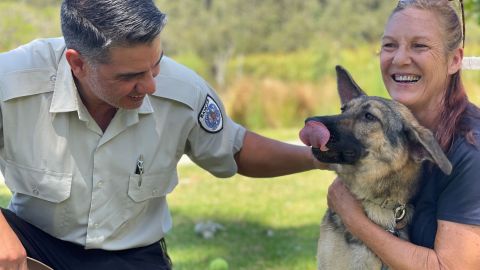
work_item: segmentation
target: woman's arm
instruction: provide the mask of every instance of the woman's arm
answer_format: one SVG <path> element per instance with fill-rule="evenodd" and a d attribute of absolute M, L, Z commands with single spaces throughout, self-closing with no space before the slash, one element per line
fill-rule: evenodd
<path fill-rule="evenodd" d="M 460 269 L 464 270 L 475 269 L 480 269 L 480 226 L 473 226 L 439 220 L 438 227 L 434 247 L 433 249 L 418 246 L 392 235 L 379 226 L 372 222 L 365 214 L 360 203 L 340 181 L 336 179 L 329 189 L 328 196 L 328 203 L 330 208 L 339 215 L 349 231 L 361 240 L 386 264 L 392 269 L 400 270 L 403 269 L 415 270 L 422 269 Z"/>

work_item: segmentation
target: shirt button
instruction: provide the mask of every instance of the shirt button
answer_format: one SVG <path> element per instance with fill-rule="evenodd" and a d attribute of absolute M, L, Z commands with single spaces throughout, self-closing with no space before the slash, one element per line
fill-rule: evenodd
<path fill-rule="evenodd" d="M 155 196 L 160 192 L 156 189 L 153 189 L 152 194 L 154 196 Z"/>
<path fill-rule="evenodd" d="M 38 195 L 39 193 L 38 187 L 36 185 L 32 185 L 32 187 L 31 185 L 32 191 L 34 195 Z"/>
<path fill-rule="evenodd" d="M 99 226 L 99 225 L 100 224 L 96 223 L 93 225 L 96 230 Z"/>
<path fill-rule="evenodd" d="M 103 187 L 104 182 L 101 180 L 100 180 L 97 185 L 99 188 Z"/>

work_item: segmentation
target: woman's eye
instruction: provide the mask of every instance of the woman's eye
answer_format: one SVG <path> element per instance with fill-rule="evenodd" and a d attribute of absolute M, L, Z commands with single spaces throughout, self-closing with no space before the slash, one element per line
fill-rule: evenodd
<path fill-rule="evenodd" d="M 365 118 L 370 121 L 375 121 L 377 118 L 372 114 L 368 112 L 366 113 L 365 114 Z"/>
<path fill-rule="evenodd" d="M 423 48 L 427 48 L 428 46 L 424 44 L 418 43 L 414 44 L 415 49 L 416 48 L 421 48 L 419 49 Z"/>
<path fill-rule="evenodd" d="M 393 43 L 384 43 L 383 45 L 382 43 L 382 48 L 385 49 L 390 49 L 395 48 L 396 45 Z"/>

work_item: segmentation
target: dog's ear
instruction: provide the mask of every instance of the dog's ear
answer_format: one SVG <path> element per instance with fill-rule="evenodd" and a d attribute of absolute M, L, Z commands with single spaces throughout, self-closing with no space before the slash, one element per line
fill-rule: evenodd
<path fill-rule="evenodd" d="M 426 128 L 422 126 L 416 121 L 411 121 L 408 123 L 404 122 L 404 129 L 407 135 L 407 138 L 409 141 L 410 152 L 414 160 L 419 163 L 425 160 L 429 160 L 434 163 L 438 165 L 441 170 L 448 175 L 452 172 L 452 166 L 450 162 L 444 153 L 431 131 Z"/>
<path fill-rule="evenodd" d="M 357 84 L 353 79 L 346 69 L 339 65 L 336 66 L 337 82 L 337 87 L 341 102 L 342 105 L 351 100 L 358 97 L 362 96 L 366 94 Z"/>

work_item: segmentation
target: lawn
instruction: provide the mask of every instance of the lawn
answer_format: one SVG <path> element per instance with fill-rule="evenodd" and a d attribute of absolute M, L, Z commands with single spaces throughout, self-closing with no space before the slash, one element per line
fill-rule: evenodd
<path fill-rule="evenodd" d="M 326 208 L 326 193 L 328 185 L 334 177 L 332 172 L 314 171 L 272 179 L 251 179 L 239 176 L 228 179 L 217 179 L 193 166 L 185 166 L 180 169 L 180 186 L 168 197 L 174 220 L 174 228 L 167 238 L 169 252 L 174 262 L 176 270 L 208 269 L 209 262 L 215 258 L 220 257 L 228 261 L 231 269 L 260 270 L 268 269 L 275 270 L 299 270 L 316 269 L 315 254 L 320 221 Z M 206 240 L 195 235 L 194 230 L 195 222 L 210 220 L 221 224 L 226 228 L 214 238 Z"/>
<path fill-rule="evenodd" d="M 7 206 L 11 195 L 8 189 L 4 186 L 2 182 L 0 182 L 0 205 L 1 207 L 5 207 Z"/>

